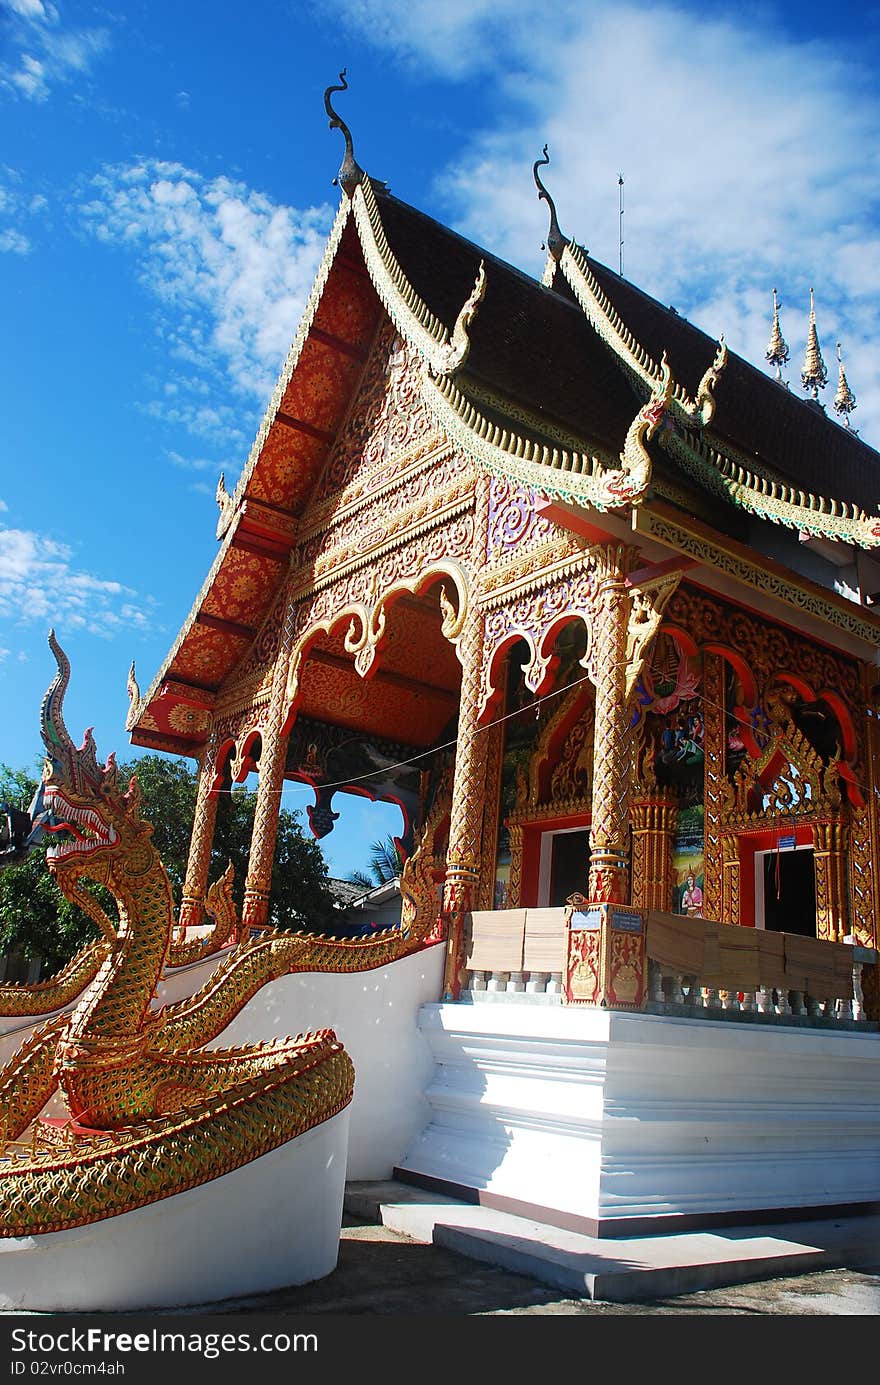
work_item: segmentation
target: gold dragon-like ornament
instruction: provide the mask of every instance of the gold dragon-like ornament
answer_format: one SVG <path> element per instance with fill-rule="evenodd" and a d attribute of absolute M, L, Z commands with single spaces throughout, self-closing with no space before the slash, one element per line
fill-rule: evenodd
<path fill-rule="evenodd" d="M 99 964 L 74 1008 L 36 1028 L 0 1071 L 0 1237 L 16 1237 L 55 1231 L 93 1222 L 166 1198 L 248 1163 L 345 1109 L 353 1093 L 353 1065 L 331 1029 L 230 1049 L 205 1049 L 265 983 L 297 971 L 356 972 L 381 966 L 419 947 L 432 919 L 353 940 L 266 931 L 229 952 L 197 995 L 158 1010 L 152 1006 L 172 946 L 173 900 L 167 875 L 151 839 L 152 827 L 141 818 L 136 779 L 121 787 L 113 757 L 100 765 L 90 731 L 77 749 L 63 724 L 62 705 L 71 670 L 53 635 L 49 636 L 59 670 L 42 704 L 42 734 L 47 753 L 42 785 L 30 813 L 52 842 L 47 853 L 49 867 L 64 895 L 85 909 L 103 934 L 89 960 Z M 44 1106 L 58 1090 L 69 1114 L 66 1119 L 41 1118 Z M 117 917 L 107 914 L 86 882 L 103 887 L 115 900 Z M 221 934 L 229 926 L 229 914 L 220 900 L 216 923 Z"/>
<path fill-rule="evenodd" d="M 597 509 L 611 509 L 626 503 L 637 504 L 643 499 L 651 480 L 652 460 L 647 446 L 666 416 L 673 390 L 673 382 L 670 368 L 665 353 L 661 362 L 661 377 L 650 399 L 644 404 L 630 424 L 620 456 L 621 470 L 605 471 L 597 480 L 596 494 L 592 499 Z"/>

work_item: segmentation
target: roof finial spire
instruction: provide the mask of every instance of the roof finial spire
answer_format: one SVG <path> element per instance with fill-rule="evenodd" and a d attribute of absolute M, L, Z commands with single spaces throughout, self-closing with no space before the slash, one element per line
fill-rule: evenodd
<path fill-rule="evenodd" d="M 818 390 L 827 387 L 827 371 L 822 357 L 816 328 L 814 304 L 814 290 L 810 287 L 810 315 L 803 369 L 801 373 L 802 387 L 810 392 L 814 401 L 818 402 Z"/>
<path fill-rule="evenodd" d="M 779 320 L 779 302 L 776 288 L 774 286 L 773 293 L 774 308 L 773 313 L 773 322 L 770 339 L 765 354 L 765 359 L 775 367 L 775 377 L 778 382 L 782 380 L 781 367 L 788 362 L 790 355 L 789 347 L 782 335 Z"/>
<path fill-rule="evenodd" d="M 347 125 L 337 114 L 331 105 L 330 98 L 332 94 L 348 90 L 346 75 L 347 69 L 343 68 L 339 75 L 340 85 L 332 85 L 325 89 L 324 96 L 325 108 L 329 118 L 329 128 L 342 130 L 345 141 L 345 152 L 337 177 L 333 182 L 341 187 L 348 197 L 352 197 L 355 189 L 361 181 L 364 175 L 354 156 L 352 136 Z"/>
<path fill-rule="evenodd" d="M 850 415 L 857 407 L 856 397 L 850 388 L 845 373 L 840 342 L 837 342 L 837 353 L 839 365 L 838 386 L 833 403 L 834 410 L 843 417 L 843 422 L 847 428 L 851 428 Z"/>
<path fill-rule="evenodd" d="M 545 247 L 557 262 L 568 242 L 559 227 L 555 205 L 551 196 L 544 185 L 538 172 L 539 167 L 549 164 L 548 144 L 544 144 L 542 158 L 536 161 L 533 166 L 533 174 L 538 193 L 539 200 L 543 200 L 547 202 L 550 212 L 550 224 Z"/>

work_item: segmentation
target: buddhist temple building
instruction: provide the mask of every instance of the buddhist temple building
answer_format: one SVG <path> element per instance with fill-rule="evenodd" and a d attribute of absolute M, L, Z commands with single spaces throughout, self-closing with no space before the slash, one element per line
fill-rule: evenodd
<path fill-rule="evenodd" d="M 880 591 L 880 456 L 848 426 L 855 395 L 839 386 L 844 424 L 822 408 L 813 316 L 803 398 L 601 264 L 561 231 L 538 161 L 534 177 L 551 215 L 543 277 L 534 280 L 394 196 L 357 164 L 350 134 L 327 93 L 327 112 L 346 140 L 338 210 L 297 335 L 234 493 L 218 488 L 217 556 L 163 664 L 143 694 L 131 678 L 128 729 L 135 745 L 195 758 L 201 770 L 181 924 L 201 924 L 219 792 L 256 770 L 258 781 L 243 923 L 265 927 L 277 818 L 285 780 L 311 785 L 310 827 L 321 838 L 334 827 L 334 795 L 349 790 L 400 805 L 405 919 L 430 917 L 432 938 L 447 938 L 444 996 L 458 998 L 477 965 L 469 920 L 566 907 L 583 922 L 584 943 L 564 982 L 567 998 L 639 1004 L 647 985 L 640 958 L 627 951 L 646 918 L 693 941 L 696 920 L 755 936 L 877 947 Z M 789 357 L 775 310 L 770 360 L 777 369 Z"/>

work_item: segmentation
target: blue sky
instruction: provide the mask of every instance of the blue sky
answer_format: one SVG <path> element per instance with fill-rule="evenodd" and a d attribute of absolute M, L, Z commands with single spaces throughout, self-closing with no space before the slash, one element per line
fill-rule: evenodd
<path fill-rule="evenodd" d="M 354 131 L 358 160 L 397 193 L 538 276 L 545 220 L 531 181 L 531 163 L 547 140 L 554 160 L 548 174 L 563 228 L 612 266 L 618 258 L 617 174 L 625 174 L 625 274 L 760 365 L 769 333 L 772 287 L 779 288 L 792 389 L 798 392 L 810 286 L 815 285 L 818 329 L 830 381 L 824 400 L 831 414 L 838 338 L 859 406 L 852 420 L 868 443 L 880 445 L 880 192 L 880 6 L 723 6 L 560 1 L 548 9 L 514 0 L 343 0 L 93 4 L 78 0 L 0 0 L 0 391 L 0 761 L 30 767 L 39 755 L 38 709 L 52 670 L 45 632 L 53 624 L 74 665 L 67 712 L 73 735 L 93 724 L 100 752 L 127 756 L 125 675 L 134 658 L 142 688 L 150 682 L 187 612 L 215 553 L 215 486 L 222 469 L 232 490 L 289 344 L 336 204 L 340 135 L 328 130 L 321 92 L 346 64 L 352 89 L 337 104 Z M 390 820 L 355 799 L 326 846 L 332 870 L 342 874 Z"/>

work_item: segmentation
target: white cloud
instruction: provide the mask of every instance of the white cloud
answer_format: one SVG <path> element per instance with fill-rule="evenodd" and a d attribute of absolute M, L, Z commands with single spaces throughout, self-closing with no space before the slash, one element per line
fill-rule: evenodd
<path fill-rule="evenodd" d="M 134 628 L 143 629 L 149 627 L 151 599 L 139 605 L 136 592 L 115 580 L 100 577 L 78 568 L 68 545 L 32 531 L 0 527 L 0 620 L 18 624 L 51 624 L 63 622 L 67 628 L 80 628 L 105 637 Z"/>
<path fill-rule="evenodd" d="M 179 360 L 196 369 L 198 380 L 214 371 L 215 384 L 232 385 L 241 396 L 263 403 L 271 392 L 305 302 L 323 248 L 332 213 L 328 206 L 298 209 L 277 205 L 265 196 L 227 177 L 208 179 L 182 165 L 146 160 L 131 165 L 107 167 L 91 186 L 91 197 L 80 207 L 85 224 L 98 239 L 127 247 L 138 259 L 142 281 L 169 315 L 162 325 L 164 346 Z M 230 418 L 221 406 L 208 403 L 184 416 L 163 405 L 148 406 L 202 436 L 229 426 Z"/>
<path fill-rule="evenodd" d="M 558 36 L 565 36 L 573 19 L 585 8 L 571 0 L 558 0 L 541 20 L 533 4 L 522 0 L 447 0 L 441 5 L 432 0 L 344 0 L 333 7 L 334 16 L 345 15 L 351 25 L 376 45 L 390 50 L 403 59 L 426 61 L 443 75 L 466 76 L 479 69 L 493 69 L 500 51 L 517 51 L 539 44 L 552 16 L 552 28 Z"/>
<path fill-rule="evenodd" d="M 60 11 L 56 6 L 44 4 L 39 0 L 2 0 L 7 29 L 6 42 L 12 58 L 0 65 L 0 86 L 25 99 L 40 102 L 47 101 L 52 85 L 71 81 L 88 73 L 94 61 L 109 45 L 109 31 L 103 28 L 85 29 L 65 29 Z"/>
<path fill-rule="evenodd" d="M 47 21 L 49 17 L 46 9 L 40 0 L 6 0 L 7 8 L 26 19 Z"/>
<path fill-rule="evenodd" d="M 22 227 L 30 221 L 48 210 L 48 199 L 42 194 L 28 194 L 21 187 L 21 175 L 15 169 L 0 165 L 0 253 L 9 253 L 21 255 L 29 254 L 32 248 L 31 238 Z"/>
<path fill-rule="evenodd" d="M 783 327 L 793 352 L 789 378 L 798 393 L 810 284 L 816 285 L 818 326 L 831 381 L 825 400 L 830 414 L 836 376 L 835 341 L 842 338 L 862 436 L 880 443 L 880 374 L 876 309 L 880 280 L 880 101 L 870 55 L 823 40 L 797 38 L 766 10 L 754 7 L 713 13 L 711 7 L 559 0 L 551 23 L 536 24 L 534 6 L 524 0 L 456 0 L 441 7 L 429 0 L 342 0 L 349 22 L 398 56 L 419 58 L 447 78 L 478 77 L 488 88 L 487 119 L 469 138 L 439 187 L 460 229 L 535 274 L 547 221 L 532 184 L 530 165 L 548 140 L 553 162 L 544 175 L 557 203 L 561 227 L 613 268 L 619 263 L 618 173 L 625 174 L 625 275 L 665 303 L 671 303 L 714 336 L 723 331 L 732 347 L 763 368 L 775 284 L 786 304 Z"/>
<path fill-rule="evenodd" d="M 172 464 L 179 469 L 197 471 L 211 471 L 218 472 L 223 469 L 223 464 L 213 459 L 184 456 L 176 451 L 169 451 L 167 455 Z"/>
<path fill-rule="evenodd" d="M 10 253 L 22 255 L 28 254 L 31 249 L 31 243 L 25 235 L 15 229 L 0 229 L 0 253 Z"/>

